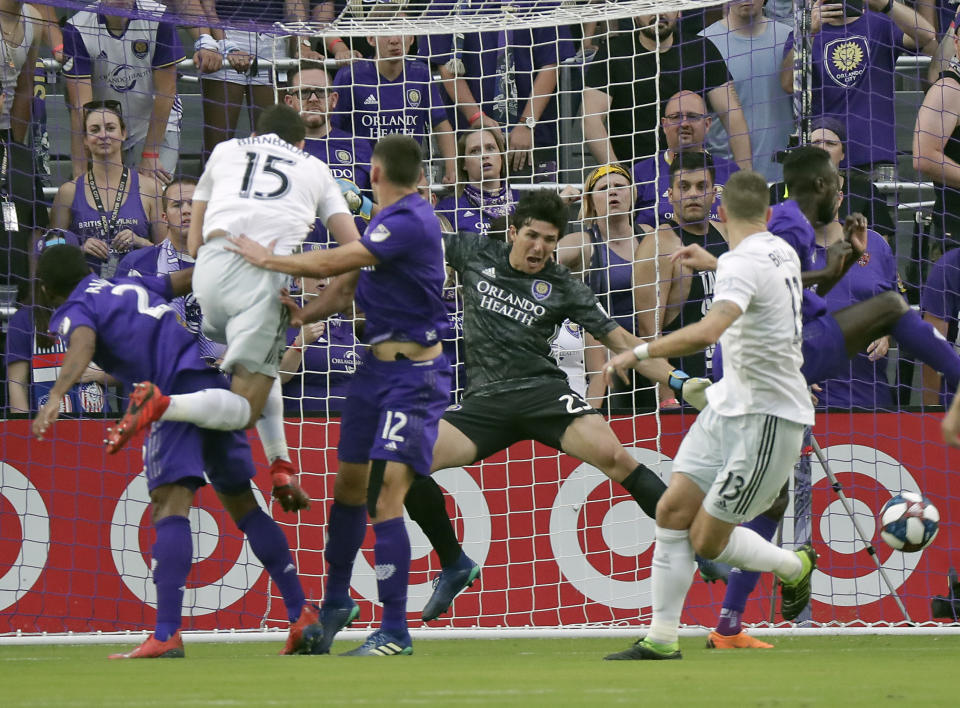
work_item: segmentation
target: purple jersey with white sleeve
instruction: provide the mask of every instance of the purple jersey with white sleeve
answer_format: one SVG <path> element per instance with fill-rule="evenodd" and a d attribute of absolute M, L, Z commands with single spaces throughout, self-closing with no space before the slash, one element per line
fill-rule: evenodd
<path fill-rule="evenodd" d="M 366 315 L 364 338 L 370 344 L 386 340 L 411 341 L 424 346 L 432 346 L 447 337 L 448 321 L 443 294 L 443 286 L 446 278 L 440 225 L 431 205 L 414 192 L 383 209 L 371 220 L 360 242 L 380 261 L 371 269 L 361 270 L 354 299 Z"/>
<path fill-rule="evenodd" d="M 846 127 L 847 136 L 845 165 L 863 166 L 879 162 L 895 163 L 897 159 L 895 109 L 895 66 L 898 56 L 905 51 L 903 30 L 899 29 L 889 16 L 880 12 L 866 12 L 851 23 L 840 26 L 824 23 L 819 33 L 813 37 L 812 66 L 813 93 L 811 105 L 814 116 L 828 116 L 840 120 Z M 793 48 L 794 39 L 792 34 L 785 45 L 785 54 Z"/>
<path fill-rule="evenodd" d="M 168 238 L 159 244 L 130 252 L 122 259 L 117 267 L 116 277 L 158 276 L 193 267 L 194 259 L 184 252 L 178 251 Z M 212 362 L 222 358 L 226 350 L 226 346 L 208 339 L 202 332 L 202 314 L 200 306 L 194 295 L 190 294 L 172 299 L 170 303 L 183 323 L 196 339 L 202 355 L 207 361 Z"/>
<path fill-rule="evenodd" d="M 801 272 L 813 271 L 813 256 L 816 243 L 814 230 L 794 200 L 787 200 L 774 206 L 767 230 L 786 241 L 797 252 L 801 266 Z M 802 314 L 804 323 L 827 313 L 827 306 L 823 298 L 810 289 L 803 289 Z"/>
<path fill-rule="evenodd" d="M 895 258 L 889 245 L 877 232 L 868 229 L 866 250 L 860 258 L 834 286 L 824 298 L 831 313 L 867 299 L 886 291 L 899 291 Z M 890 388 L 886 380 L 886 357 L 874 362 L 862 351 L 848 362 L 844 375 L 828 379 L 821 384 L 823 391 L 818 396 L 822 407 L 848 409 L 852 407 L 872 409 L 890 407 L 892 402 Z M 818 245 L 814 252 L 814 260 L 818 263 L 825 262 L 827 249 Z"/>
<path fill-rule="evenodd" d="M 68 341 L 73 331 L 79 327 L 88 327 L 96 333 L 96 346 L 93 359 L 96 364 L 119 380 L 128 388 L 141 381 L 150 380 L 165 393 L 176 393 L 178 378 L 189 372 L 212 372 L 204 361 L 194 339 L 180 321 L 168 300 L 171 294 L 169 277 L 116 278 L 109 280 L 90 275 L 83 280 L 52 316 L 50 328 Z"/>
<path fill-rule="evenodd" d="M 412 136 L 422 145 L 434 127 L 447 119 L 445 104 L 441 97 L 437 83 L 433 82 L 429 67 L 421 61 L 405 58 L 403 70 L 396 79 L 389 80 L 380 73 L 375 60 L 357 60 L 339 70 L 336 75 L 333 90 L 337 91 L 339 97 L 332 120 L 334 127 L 350 133 L 359 141 L 366 141 L 371 151 L 379 139 L 390 134 L 398 133 Z"/>
<path fill-rule="evenodd" d="M 658 203 L 658 207 L 660 223 L 676 220 L 673 207 L 669 200 L 668 191 L 670 184 L 670 164 L 667 160 L 667 151 L 662 151 L 658 159 L 652 157 L 637 161 L 632 168 L 633 179 L 637 193 L 636 207 L 638 211 L 636 223 L 655 226 L 655 216 L 652 206 Z M 719 220 L 718 210 L 720 205 L 724 185 L 731 175 L 739 169 L 738 165 L 734 162 L 716 156 L 712 158 L 715 174 L 716 198 L 711 208 L 709 218 L 715 221 Z"/>

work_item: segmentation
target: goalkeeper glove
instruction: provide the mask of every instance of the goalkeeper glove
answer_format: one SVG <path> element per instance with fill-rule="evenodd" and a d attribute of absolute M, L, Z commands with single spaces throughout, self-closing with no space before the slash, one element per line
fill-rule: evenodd
<path fill-rule="evenodd" d="M 276 465 L 271 469 L 272 487 L 272 495 L 280 504 L 284 511 L 294 512 L 310 508 L 309 497 L 298 485 L 295 479 L 295 475 L 283 469 L 278 469 Z"/>
<path fill-rule="evenodd" d="M 336 179 L 349 209 L 354 215 L 358 215 L 366 221 L 369 221 L 372 217 L 372 213 L 373 203 L 369 198 L 363 195 L 359 187 L 353 181 L 343 178 Z"/>
<path fill-rule="evenodd" d="M 676 393 L 678 397 L 693 406 L 698 410 L 702 410 L 707 405 L 706 390 L 712 383 L 709 379 L 697 377 L 692 378 L 680 369 L 674 369 L 670 374 L 668 380 L 669 387 Z"/>

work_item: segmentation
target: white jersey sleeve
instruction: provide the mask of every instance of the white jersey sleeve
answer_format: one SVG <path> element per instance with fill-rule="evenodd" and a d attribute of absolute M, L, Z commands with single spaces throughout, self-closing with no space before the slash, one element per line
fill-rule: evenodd
<path fill-rule="evenodd" d="M 714 305 L 725 300 L 736 304 L 743 311 L 720 338 L 723 362 L 723 379 L 706 390 L 710 407 L 720 416 L 735 416 L 749 414 L 768 414 L 806 425 L 813 424 L 814 412 L 802 371 L 802 327 L 800 311 L 802 292 L 799 258 L 794 250 L 783 240 L 766 231 L 748 237 L 718 260 Z"/>
<path fill-rule="evenodd" d="M 324 223 L 335 213 L 350 213 L 329 168 L 323 162 L 272 134 L 225 141 L 215 148 L 194 193 L 195 199 L 207 201 L 203 227 L 204 241 L 213 230 L 221 230 L 234 235 L 243 234 L 267 247 L 276 240 L 275 252 L 282 254 L 290 253 L 304 241 L 319 214 Z"/>

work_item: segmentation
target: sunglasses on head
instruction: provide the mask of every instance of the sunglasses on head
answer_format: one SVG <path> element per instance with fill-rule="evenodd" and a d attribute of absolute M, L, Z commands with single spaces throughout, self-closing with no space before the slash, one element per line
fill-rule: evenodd
<path fill-rule="evenodd" d="M 122 106 L 120 102 L 116 100 L 94 100 L 83 104 L 83 108 L 84 112 L 89 112 L 97 110 L 110 110 L 118 115 L 122 115 Z"/>

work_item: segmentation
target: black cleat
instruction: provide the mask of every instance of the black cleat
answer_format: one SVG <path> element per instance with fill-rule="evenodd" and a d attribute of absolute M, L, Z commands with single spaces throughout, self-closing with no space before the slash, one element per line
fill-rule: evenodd
<path fill-rule="evenodd" d="M 667 645 L 656 644 L 645 638 L 635 642 L 632 646 L 623 651 L 607 655 L 604 660 L 675 660 L 683 658 L 677 641 Z"/>

